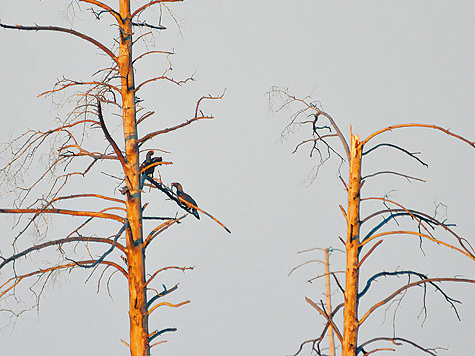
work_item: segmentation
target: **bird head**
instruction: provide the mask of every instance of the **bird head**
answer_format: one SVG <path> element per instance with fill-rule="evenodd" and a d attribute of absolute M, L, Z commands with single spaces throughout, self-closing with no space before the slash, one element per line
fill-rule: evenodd
<path fill-rule="evenodd" d="M 177 182 L 173 182 L 171 185 L 171 186 L 176 188 L 178 192 L 179 191 L 183 191 L 182 186 L 181 184 Z"/>
<path fill-rule="evenodd" d="M 148 151 L 146 156 L 149 161 L 154 154 L 154 151 L 150 150 L 151 151 Z"/>

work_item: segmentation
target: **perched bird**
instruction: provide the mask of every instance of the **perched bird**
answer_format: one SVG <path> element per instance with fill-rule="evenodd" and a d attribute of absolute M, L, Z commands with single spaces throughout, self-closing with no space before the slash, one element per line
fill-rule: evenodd
<path fill-rule="evenodd" d="M 154 151 L 151 150 L 147 152 L 147 153 L 145 161 L 140 165 L 140 170 L 141 172 L 144 168 L 145 169 L 142 173 L 147 175 L 153 177 L 154 169 L 155 171 L 156 166 L 150 166 L 155 163 L 160 162 L 162 162 L 162 157 L 156 157 L 152 158 L 153 154 L 154 156 Z"/>
<path fill-rule="evenodd" d="M 175 182 L 171 184 L 171 186 L 176 188 L 176 194 L 178 198 L 180 198 L 185 201 L 192 204 L 197 207 L 198 206 L 197 204 L 192 197 L 184 192 L 181 184 L 176 182 Z M 198 219 L 200 219 L 198 212 L 195 208 L 186 205 L 187 208 L 191 209 L 191 213 Z"/>

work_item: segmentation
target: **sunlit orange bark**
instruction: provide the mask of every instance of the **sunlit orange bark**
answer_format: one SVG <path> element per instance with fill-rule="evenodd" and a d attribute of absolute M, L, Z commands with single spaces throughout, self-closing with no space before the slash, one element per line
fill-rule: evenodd
<path fill-rule="evenodd" d="M 132 31 L 130 0 L 120 0 L 120 17 L 124 20 L 120 25 L 120 43 L 118 61 L 118 66 L 121 79 L 122 110 L 123 127 L 125 143 L 125 166 L 126 182 L 128 189 L 126 205 L 127 209 L 127 218 L 130 228 L 127 229 L 127 257 L 129 277 L 129 307 L 130 329 L 130 350 L 132 356 L 150 356 L 148 337 L 148 314 L 145 287 L 145 273 L 141 205 L 141 197 L 139 181 L 139 171 L 136 124 L 135 93 L 135 84 L 132 63 Z"/>
<path fill-rule="evenodd" d="M 346 281 L 344 297 L 344 322 L 342 352 L 342 356 L 355 356 L 357 349 L 358 321 L 358 272 L 360 217 L 359 209 L 360 203 L 361 173 L 361 160 L 362 146 L 359 141 L 359 136 L 351 134 L 350 167 L 348 198 L 347 229 L 346 254 L 347 255 L 346 272 Z"/>

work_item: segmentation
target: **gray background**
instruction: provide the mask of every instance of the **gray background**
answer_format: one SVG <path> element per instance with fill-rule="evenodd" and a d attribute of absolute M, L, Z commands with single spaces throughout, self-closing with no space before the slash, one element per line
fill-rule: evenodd
<path fill-rule="evenodd" d="M 160 169 L 165 183 L 179 180 L 200 206 L 222 220 L 234 233 L 229 236 L 211 220 L 189 218 L 158 238 L 147 254 L 148 271 L 171 264 L 197 266 L 193 272 L 169 272 L 154 285 L 180 283 L 180 288 L 166 300 L 177 303 L 190 298 L 191 303 L 178 309 L 163 307 L 151 314 L 150 330 L 177 327 L 178 333 L 163 335 L 169 342 L 152 349 L 152 355 L 285 355 L 295 353 L 301 342 L 318 336 L 324 321 L 304 300 L 306 295 L 318 302 L 325 288 L 321 281 L 309 285 L 306 280 L 324 271 L 319 264 L 308 265 L 288 277 L 289 270 L 310 258 L 322 258 L 318 252 L 299 256 L 296 251 L 317 246 L 341 248 L 338 236 L 345 236 L 345 222 L 337 205 L 346 206 L 344 191 L 337 177 L 338 159 L 328 162 L 311 185 L 317 158 L 308 158 L 308 146 L 292 156 L 293 147 L 309 134 L 302 128 L 281 140 L 281 133 L 294 109 L 274 115 L 266 93 L 274 85 L 287 87 L 298 96 L 318 99 L 349 137 L 349 126 L 364 138 L 375 130 L 395 123 L 420 122 L 442 125 L 473 140 L 475 133 L 473 114 L 474 72 L 474 6 L 472 1 L 365 1 L 351 2 L 276 1 L 191 1 L 169 6 L 180 26 L 180 30 L 164 8 L 163 23 L 170 29 L 155 35 L 155 49 L 175 50 L 173 78 L 183 78 L 195 72 L 196 81 L 180 89 L 167 83 L 152 84 L 139 95 L 148 109 L 158 112 L 142 127 L 141 133 L 183 121 L 193 115 L 195 102 L 201 95 L 218 94 L 227 89 L 223 101 L 206 103 L 202 108 L 216 117 L 155 140 L 153 147 L 171 151 L 166 157 L 175 165 Z M 119 339 L 128 340 L 127 292 L 125 280 L 118 276 L 111 280 L 112 301 L 103 286 L 97 295 L 96 277 L 86 284 L 87 272 L 79 270 L 64 274 L 46 288 L 39 312 L 24 313 L 13 325 L 3 318 L 0 333 L 0 355 L 125 355 L 129 352 Z M 0 135 L 2 143 L 30 128 L 41 129 L 51 128 L 55 116 L 65 115 L 59 104 L 67 95 L 36 99 L 38 93 L 51 89 L 56 78 L 67 77 L 86 80 L 96 70 L 109 64 L 108 59 L 82 40 L 55 33 L 24 33 L 0 30 L 2 81 L 0 96 L 3 128 Z M 433 213 L 436 201 L 447 205 L 448 221 L 457 223 L 457 231 L 473 243 L 473 150 L 467 145 L 430 130 L 416 129 L 386 134 L 380 142 L 395 142 L 412 151 L 421 151 L 429 170 L 399 154 L 384 149 L 366 157 L 364 174 L 390 168 L 428 179 L 426 184 L 382 176 L 365 182 L 364 196 L 387 195 L 410 207 Z M 396 335 L 410 338 L 424 346 L 451 347 L 440 355 L 470 355 L 474 325 L 473 286 L 446 284 L 445 291 L 460 301 L 461 323 L 439 294 L 430 289 L 427 300 L 428 318 L 421 328 L 422 289 L 409 291 L 398 311 Z M 363 266 L 363 278 L 381 270 L 412 269 L 434 276 L 473 275 L 473 261 L 450 250 L 425 241 L 423 255 L 416 238 L 390 237 Z M 67 8 L 68 1 L 0 1 L 0 19 L 6 23 L 63 25 L 94 35 L 110 46 L 115 32 L 105 16 L 102 21 L 92 21 L 88 4 Z M 360 341 L 379 335 L 391 336 L 394 304 L 386 314 L 382 311 L 366 322 L 360 333 Z M 362 303 L 362 311 L 407 279 L 381 281 Z M 147 209 L 158 214 L 173 214 L 177 209 L 157 192 L 145 193 L 143 200 L 153 202 Z M 164 61 L 158 58 L 145 60 L 137 66 L 137 80 L 162 73 Z M 1 252 L 9 251 L 12 220 L 2 217 Z M 97 187 L 112 196 L 112 182 L 102 178 Z M 332 255 L 335 271 L 344 267 L 343 254 Z M 32 300 L 26 289 L 17 296 L 28 306 Z M 51 238 L 60 238 L 62 225 L 50 229 Z M 418 354 L 414 348 L 402 347 L 395 354 Z M 109 114 L 109 126 L 119 130 L 120 121 Z M 90 184 L 77 180 L 76 192 L 91 188 Z M 144 17 L 153 22 L 159 17 L 158 8 Z M 45 253 L 32 261 L 56 261 Z M 116 227 L 103 226 L 104 235 L 115 233 Z M 380 205 L 363 206 L 364 215 Z M 342 300 L 334 287 L 334 305 Z M 401 219 L 403 228 L 415 227 Z"/>

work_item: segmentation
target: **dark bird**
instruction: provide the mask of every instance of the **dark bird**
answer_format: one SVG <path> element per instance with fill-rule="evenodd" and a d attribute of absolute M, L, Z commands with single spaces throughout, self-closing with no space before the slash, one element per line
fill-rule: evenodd
<path fill-rule="evenodd" d="M 147 175 L 153 177 L 154 169 L 155 171 L 156 166 L 152 164 L 159 162 L 162 162 L 162 157 L 156 157 L 152 158 L 153 154 L 154 156 L 154 151 L 151 150 L 147 152 L 147 153 L 145 161 L 141 164 L 139 169 L 143 172 L 142 173 Z"/>
<path fill-rule="evenodd" d="M 176 193 L 177 197 L 182 199 L 182 200 L 191 204 L 197 207 L 198 206 L 197 204 L 192 197 L 184 192 L 181 184 L 176 182 L 175 182 L 171 184 L 171 186 L 176 188 Z M 192 214 L 198 219 L 200 219 L 198 212 L 195 208 L 192 207 L 185 204 L 188 209 L 190 209 Z"/>

